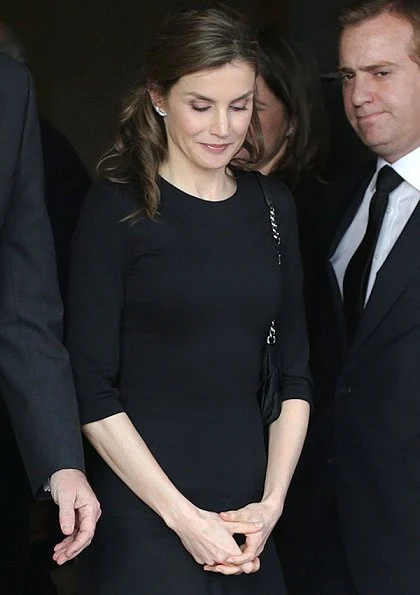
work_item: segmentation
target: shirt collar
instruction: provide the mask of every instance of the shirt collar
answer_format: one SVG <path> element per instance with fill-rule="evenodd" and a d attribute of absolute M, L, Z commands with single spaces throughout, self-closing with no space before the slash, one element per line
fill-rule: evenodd
<path fill-rule="evenodd" d="M 420 192 L 420 146 L 391 164 L 380 157 L 378 157 L 375 175 L 373 176 L 372 183 L 373 183 L 372 192 L 375 189 L 377 173 L 384 165 L 390 165 L 401 177 L 418 191 Z"/>

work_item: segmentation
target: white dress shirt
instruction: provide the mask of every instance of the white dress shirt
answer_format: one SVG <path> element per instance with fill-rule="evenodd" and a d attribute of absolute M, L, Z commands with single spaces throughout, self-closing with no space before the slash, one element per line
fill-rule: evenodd
<path fill-rule="evenodd" d="M 363 199 L 355 216 L 330 260 L 336 275 L 341 294 L 343 293 L 343 280 L 346 269 L 353 255 L 364 237 L 368 222 L 370 202 L 375 191 L 376 182 L 378 171 L 385 165 L 389 165 L 404 179 L 403 183 L 390 193 L 388 204 L 376 245 L 369 277 L 366 294 L 365 304 L 370 296 L 377 274 L 390 252 L 413 212 L 420 198 L 420 146 L 392 164 L 387 163 L 382 158 L 378 158 L 375 172 L 367 188 Z M 408 253 L 406 258 L 411 258 Z"/>

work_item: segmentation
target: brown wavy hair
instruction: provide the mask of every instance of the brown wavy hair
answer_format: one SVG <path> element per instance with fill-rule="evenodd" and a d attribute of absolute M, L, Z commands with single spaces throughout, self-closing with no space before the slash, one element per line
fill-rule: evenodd
<path fill-rule="evenodd" d="M 201 4 L 196 6 L 189 6 L 168 14 L 146 52 L 142 81 L 125 97 L 119 120 L 114 144 L 99 162 L 98 170 L 102 178 L 119 183 L 134 183 L 139 189 L 139 208 L 133 216 L 156 217 L 160 202 L 159 178 L 158 171 L 167 154 L 167 137 L 162 117 L 155 113 L 149 93 L 149 89 L 157 89 L 165 98 L 181 77 L 201 71 L 221 67 L 235 60 L 245 61 L 257 71 L 258 47 L 256 30 L 235 10 L 222 4 L 211 5 Z M 246 143 L 252 162 L 259 161 L 262 151 L 262 137 L 257 112 L 253 109 L 251 124 L 252 134 L 248 136 Z"/>

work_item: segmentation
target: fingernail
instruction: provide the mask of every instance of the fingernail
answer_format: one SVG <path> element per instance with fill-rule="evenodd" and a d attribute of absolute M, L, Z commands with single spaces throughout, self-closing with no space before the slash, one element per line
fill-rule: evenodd
<path fill-rule="evenodd" d="M 263 522 L 256 522 L 255 525 L 256 527 L 261 528 L 264 526 Z"/>

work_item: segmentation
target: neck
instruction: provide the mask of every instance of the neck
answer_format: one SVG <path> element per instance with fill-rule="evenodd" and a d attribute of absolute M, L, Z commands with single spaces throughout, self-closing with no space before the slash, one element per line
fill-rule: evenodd
<path fill-rule="evenodd" d="M 268 158 L 268 160 L 263 162 L 257 166 L 258 171 L 264 175 L 268 175 L 275 172 L 279 163 L 285 152 L 288 144 L 287 139 L 285 139 L 282 144 L 278 151 L 276 152 L 274 156 Z"/>
<path fill-rule="evenodd" d="M 219 201 L 230 197 L 234 192 L 236 188 L 236 183 L 232 175 L 226 167 L 215 170 L 211 169 L 207 170 L 192 166 L 182 167 L 168 160 L 162 163 L 159 169 L 159 174 L 167 181 L 179 189 L 193 196 L 210 201 Z"/>

